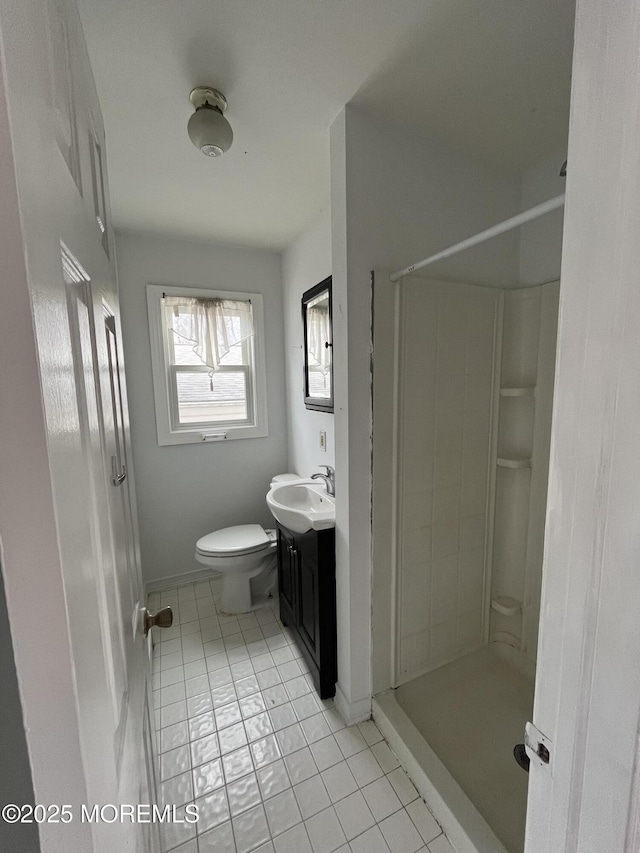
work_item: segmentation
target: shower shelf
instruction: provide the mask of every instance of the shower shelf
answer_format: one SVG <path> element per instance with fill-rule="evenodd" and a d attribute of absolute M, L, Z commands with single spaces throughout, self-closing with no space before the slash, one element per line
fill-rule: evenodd
<path fill-rule="evenodd" d="M 535 395 L 535 386 L 530 386 L 528 387 L 504 387 L 500 388 L 500 396 L 507 397 L 522 397 Z"/>
<path fill-rule="evenodd" d="M 513 598 L 506 596 L 496 596 L 491 602 L 492 609 L 505 616 L 512 616 L 517 615 L 521 612 L 522 608 L 521 602 Z"/>
<path fill-rule="evenodd" d="M 531 468 L 531 458 L 510 458 L 498 457 L 495 463 L 500 467 L 515 469 L 526 468 Z"/>

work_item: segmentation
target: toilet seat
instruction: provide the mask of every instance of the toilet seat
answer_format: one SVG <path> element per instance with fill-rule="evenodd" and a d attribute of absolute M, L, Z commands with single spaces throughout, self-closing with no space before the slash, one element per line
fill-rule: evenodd
<path fill-rule="evenodd" d="M 229 527 L 218 530 L 201 537 L 196 544 L 196 551 L 204 556 L 217 557 L 241 556 L 256 553 L 266 549 L 273 543 L 274 537 L 269 535 L 273 531 L 265 531 L 260 524 L 249 524 Z"/>

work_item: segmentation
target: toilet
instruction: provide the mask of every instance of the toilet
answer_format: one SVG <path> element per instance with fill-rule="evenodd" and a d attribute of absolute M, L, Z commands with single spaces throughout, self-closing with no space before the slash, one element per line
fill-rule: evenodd
<path fill-rule="evenodd" d="M 195 555 L 197 562 L 221 574 L 222 578 L 222 609 L 225 613 L 234 614 L 246 613 L 268 604 L 273 597 L 276 586 L 276 561 L 277 533 L 275 529 L 265 529 L 259 524 L 243 524 L 217 530 L 202 537 L 197 541 Z M 271 484 L 300 479 L 296 474 L 281 474 L 274 477 Z"/>

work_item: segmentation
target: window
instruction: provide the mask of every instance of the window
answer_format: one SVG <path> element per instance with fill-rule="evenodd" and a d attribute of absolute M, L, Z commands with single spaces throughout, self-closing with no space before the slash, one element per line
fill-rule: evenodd
<path fill-rule="evenodd" d="M 149 285 L 147 289 L 158 441 L 160 445 L 267 436 L 267 428 L 262 297 L 258 294 L 213 291 Z"/>

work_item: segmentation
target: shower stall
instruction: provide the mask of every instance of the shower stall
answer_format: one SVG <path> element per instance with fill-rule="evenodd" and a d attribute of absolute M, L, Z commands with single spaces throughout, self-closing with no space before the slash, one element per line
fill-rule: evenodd
<path fill-rule="evenodd" d="M 460 853 L 519 853 L 523 850 L 528 776 L 512 755 L 532 714 L 540 600 L 558 308 L 559 281 L 528 287 L 504 288 L 440 280 L 411 272 L 391 285 L 386 274 L 375 275 L 373 307 L 373 588 L 374 715 Z"/>

